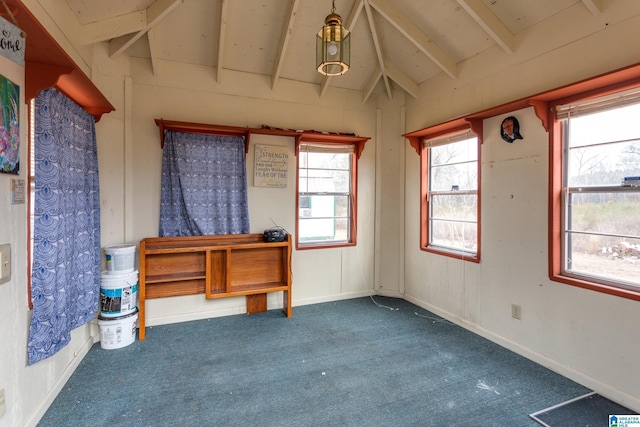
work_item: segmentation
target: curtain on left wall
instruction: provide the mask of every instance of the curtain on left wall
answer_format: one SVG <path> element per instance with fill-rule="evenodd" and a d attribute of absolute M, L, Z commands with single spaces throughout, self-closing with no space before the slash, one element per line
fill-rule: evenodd
<path fill-rule="evenodd" d="M 100 241 L 100 205 L 97 148 L 94 117 L 64 95 L 54 89 L 48 89 L 40 92 L 35 101 L 35 133 L 34 137 L 35 185 L 32 280 L 31 289 L 33 307 L 28 344 L 28 364 L 32 364 L 53 355 L 69 343 L 72 330 L 94 319 L 99 307 L 101 246 Z"/>

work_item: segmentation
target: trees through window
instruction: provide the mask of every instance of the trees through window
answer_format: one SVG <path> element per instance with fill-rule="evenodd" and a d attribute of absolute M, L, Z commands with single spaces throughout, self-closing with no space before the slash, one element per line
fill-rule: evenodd
<path fill-rule="evenodd" d="M 479 235 L 479 197 L 478 193 L 479 183 L 479 146 L 477 138 L 472 132 L 467 131 L 446 136 L 424 140 L 421 157 L 423 165 L 422 198 L 423 208 L 422 240 L 421 245 L 423 249 L 459 258 L 478 259 Z"/>
<path fill-rule="evenodd" d="M 553 143 L 561 145 L 562 161 L 556 164 L 562 168 L 562 191 L 558 208 L 561 221 L 561 273 L 568 277 L 616 287 L 640 291 L 640 170 L 640 123 L 637 119 L 640 115 L 640 91 L 632 91 L 570 104 L 557 106 L 557 120 L 561 129 Z"/>

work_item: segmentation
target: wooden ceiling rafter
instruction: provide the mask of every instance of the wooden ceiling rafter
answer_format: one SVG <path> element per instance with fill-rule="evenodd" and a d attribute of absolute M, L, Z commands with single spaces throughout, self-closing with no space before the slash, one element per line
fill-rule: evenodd
<path fill-rule="evenodd" d="M 455 60 L 446 52 L 442 49 L 416 25 L 391 2 L 387 0 L 363 0 L 368 2 L 371 6 L 424 54 L 432 60 L 438 67 L 452 78 L 457 80 L 457 65 Z"/>
<path fill-rule="evenodd" d="M 275 88 L 280 77 L 290 38 L 292 34 L 298 7 L 300 0 L 290 0 L 289 8 L 281 36 L 277 52 L 277 56 L 275 59 L 271 79 L 272 77 L 272 89 Z"/>
<path fill-rule="evenodd" d="M 509 30 L 481 0 L 457 0 L 458 3 L 491 38 L 507 53 L 511 54 L 515 52 L 516 44 L 514 35 Z"/>
<path fill-rule="evenodd" d="M 227 26 L 227 20 L 228 6 L 229 0 L 221 0 L 220 17 L 220 26 L 218 44 L 218 51 L 216 63 L 216 81 L 219 85 L 222 81 L 223 62 L 225 50 L 225 45 Z"/>
<path fill-rule="evenodd" d="M 110 39 L 109 44 L 109 54 L 110 58 L 115 58 L 132 46 L 138 39 L 145 35 L 168 15 L 185 0 L 157 0 L 147 8 L 144 15 L 145 19 L 143 27 L 137 31 L 115 38 Z M 154 55 L 156 51 L 151 51 L 149 54 Z"/>
<path fill-rule="evenodd" d="M 386 92 L 389 99 L 392 99 L 392 93 L 386 66 L 385 65 L 385 57 L 376 27 L 373 14 L 372 9 L 368 1 L 364 0 L 365 12 L 371 33 L 373 43 L 375 50 L 379 68 Z"/>
<path fill-rule="evenodd" d="M 382 78 L 388 98 L 392 98 L 392 92 L 390 84 L 390 80 L 394 82 L 414 98 L 418 97 L 418 86 L 400 67 L 393 65 L 384 54 L 373 16 L 373 9 L 377 10 L 380 15 L 416 45 L 420 50 L 437 63 L 442 69 L 455 78 L 455 64 L 444 51 L 439 48 L 404 15 L 391 4 L 383 0 L 357 0 L 353 6 L 345 26 L 351 32 L 364 9 L 375 49 L 378 63 L 378 68 L 374 70 L 363 88 L 362 104 L 366 102 L 380 80 Z M 320 97 L 325 93 L 330 84 L 331 77 L 325 75 L 320 86 Z"/>

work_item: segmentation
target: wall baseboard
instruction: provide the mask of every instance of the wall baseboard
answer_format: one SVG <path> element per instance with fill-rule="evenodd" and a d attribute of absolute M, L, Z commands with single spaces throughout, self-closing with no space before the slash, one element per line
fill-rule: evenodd
<path fill-rule="evenodd" d="M 432 305 L 426 302 L 408 295 L 403 295 L 405 300 L 442 317 L 474 333 L 516 353 L 563 376 L 591 389 L 599 394 L 628 408 L 640 413 L 640 398 L 631 395 L 615 388 L 610 385 L 576 370 L 553 359 L 547 357 L 500 335 L 496 334 L 477 325 Z"/>
<path fill-rule="evenodd" d="M 31 415 L 24 425 L 26 427 L 36 427 L 43 416 L 71 377 L 91 348 L 96 343 L 100 341 L 99 329 L 95 319 L 87 325 L 91 334 L 74 354 L 73 358 L 49 391 L 45 398 Z"/>
<path fill-rule="evenodd" d="M 246 306 L 244 302 L 244 298 L 237 298 L 240 304 L 224 308 L 220 308 L 204 311 L 158 316 L 148 319 L 147 317 L 146 326 L 150 327 L 196 320 L 202 320 L 219 317 L 242 314 L 246 314 Z M 363 297 L 367 297 L 376 294 L 373 290 L 362 291 L 324 296 L 315 298 L 299 299 L 293 301 L 293 314 L 295 317 L 295 306 L 301 306 Z M 272 303 L 270 298 L 268 309 L 271 310 L 282 309 L 283 307 L 280 297 L 277 303 Z M 401 298 L 401 294 L 396 296 Z"/>

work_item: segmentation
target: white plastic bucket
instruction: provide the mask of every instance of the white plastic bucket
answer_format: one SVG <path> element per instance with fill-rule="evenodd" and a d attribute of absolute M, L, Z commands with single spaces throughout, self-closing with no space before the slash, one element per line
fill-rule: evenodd
<path fill-rule="evenodd" d="M 106 349 L 115 349 L 124 347 L 129 345 L 135 341 L 138 316 L 137 310 L 136 312 L 115 318 L 106 318 L 102 316 L 98 316 L 98 324 L 100 327 L 100 340 L 101 348 Z"/>
<path fill-rule="evenodd" d="M 138 272 L 134 270 L 133 272 L 121 274 L 101 274 L 100 295 L 101 316 L 106 317 L 116 317 L 130 314 L 136 310 L 137 304 L 138 280 Z"/>
<path fill-rule="evenodd" d="M 114 245 L 112 246 L 108 246 L 104 248 L 106 261 L 106 267 L 107 273 L 125 273 L 134 271 L 134 266 L 136 247 L 135 245 Z"/>

